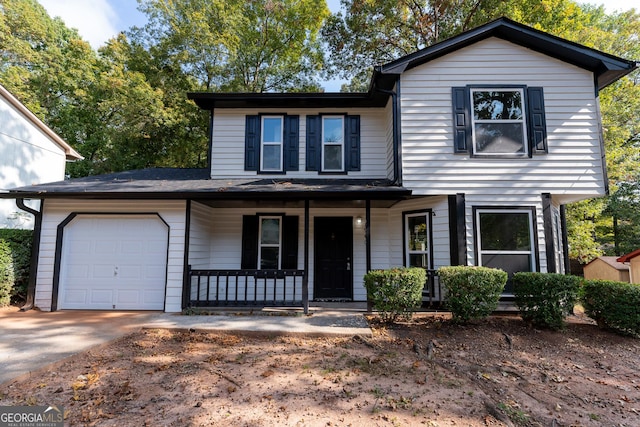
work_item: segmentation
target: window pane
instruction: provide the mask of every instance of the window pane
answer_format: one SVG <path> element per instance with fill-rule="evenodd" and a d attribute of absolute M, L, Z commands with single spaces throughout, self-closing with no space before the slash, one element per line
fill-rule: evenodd
<path fill-rule="evenodd" d="M 475 149 L 477 153 L 521 154 L 525 152 L 523 125 L 522 123 L 476 123 L 474 128 L 475 142 Z"/>
<path fill-rule="evenodd" d="M 428 267 L 427 256 L 426 254 L 410 254 L 409 257 L 409 266 L 412 267 L 419 267 L 426 268 Z"/>
<path fill-rule="evenodd" d="M 262 247 L 261 252 L 260 269 L 278 269 L 278 265 L 279 247 Z"/>
<path fill-rule="evenodd" d="M 263 118 L 262 140 L 265 142 L 282 142 L 282 133 L 283 135 L 282 126 L 282 118 L 267 118 Z"/>
<path fill-rule="evenodd" d="M 522 95 L 520 91 L 473 91 L 473 98 L 474 120 L 522 120 L 523 116 L 522 105 Z"/>
<path fill-rule="evenodd" d="M 529 217 L 528 213 L 480 213 L 480 220 L 481 250 L 512 250 L 531 251 Z"/>
<path fill-rule="evenodd" d="M 325 117 L 323 120 L 323 142 L 340 143 L 343 141 L 344 134 L 343 131 L 343 119 L 340 117 L 333 117 L 329 118 Z"/>
<path fill-rule="evenodd" d="M 409 238 L 409 251 L 428 251 L 427 230 L 426 216 L 415 216 L 413 217 L 408 217 L 407 219 Z"/>
<path fill-rule="evenodd" d="M 482 254 L 482 265 L 491 268 L 499 268 L 505 271 L 509 274 L 509 280 L 504 290 L 505 293 L 513 293 L 513 287 L 511 278 L 515 272 L 528 272 L 532 271 L 531 264 L 531 254 Z"/>
<path fill-rule="evenodd" d="M 336 145 L 328 145 L 324 147 L 324 170 L 342 170 L 342 146 Z"/>
<path fill-rule="evenodd" d="M 279 239 L 280 235 L 279 228 L 279 219 L 275 218 L 266 218 L 262 220 L 261 235 L 261 244 L 279 244 Z"/>
<path fill-rule="evenodd" d="M 263 170 L 280 170 L 281 166 L 281 160 L 280 162 L 281 153 L 281 147 L 278 143 L 278 145 L 264 145 L 263 150 Z"/>

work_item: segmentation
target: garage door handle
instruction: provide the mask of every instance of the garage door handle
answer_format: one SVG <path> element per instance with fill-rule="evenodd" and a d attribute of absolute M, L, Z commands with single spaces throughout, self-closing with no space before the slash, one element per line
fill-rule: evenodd
<path fill-rule="evenodd" d="M 114 277 L 118 275 L 118 268 L 116 265 L 114 268 Z"/>

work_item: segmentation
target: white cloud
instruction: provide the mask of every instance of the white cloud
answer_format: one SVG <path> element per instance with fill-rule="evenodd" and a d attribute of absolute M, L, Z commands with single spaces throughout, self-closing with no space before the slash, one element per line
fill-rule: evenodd
<path fill-rule="evenodd" d="M 107 0 L 39 0 L 39 3 L 46 9 L 50 16 L 55 17 L 60 17 L 65 23 L 69 27 L 77 29 L 83 39 L 87 40 L 94 49 L 96 49 L 104 44 L 107 40 L 116 35 L 119 31 L 115 25 L 118 18 L 116 13 Z"/>

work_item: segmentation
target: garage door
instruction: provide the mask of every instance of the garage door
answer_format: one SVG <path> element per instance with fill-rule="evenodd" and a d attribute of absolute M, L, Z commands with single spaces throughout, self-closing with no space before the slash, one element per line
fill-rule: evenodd
<path fill-rule="evenodd" d="M 128 216 L 96 215 L 79 215 L 64 227 L 61 259 L 58 304 L 59 309 L 144 310 L 164 310 L 167 260 L 168 226 L 156 215 L 132 215 Z"/>

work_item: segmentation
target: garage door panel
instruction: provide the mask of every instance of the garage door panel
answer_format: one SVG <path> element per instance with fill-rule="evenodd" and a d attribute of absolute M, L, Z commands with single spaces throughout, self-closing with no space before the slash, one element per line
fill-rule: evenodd
<path fill-rule="evenodd" d="M 155 215 L 134 216 L 120 215 L 78 215 L 64 228 L 59 291 L 59 309 L 113 309 L 138 310 L 160 310 L 164 309 L 168 236 L 168 227 Z"/>

